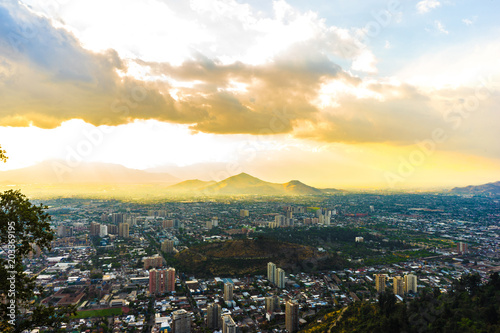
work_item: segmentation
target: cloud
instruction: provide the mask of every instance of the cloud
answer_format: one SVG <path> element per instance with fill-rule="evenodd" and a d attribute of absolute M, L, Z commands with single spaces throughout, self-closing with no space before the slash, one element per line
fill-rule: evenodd
<path fill-rule="evenodd" d="M 471 19 L 467 18 L 462 19 L 462 21 L 465 25 L 470 26 L 471 26 L 476 22 L 477 18 L 477 16 L 475 16 Z"/>
<path fill-rule="evenodd" d="M 335 58 L 352 61 L 352 67 L 368 71 L 375 69 L 376 58 L 367 47 L 356 39 L 351 31 L 318 23 L 302 38 L 286 44 L 265 61 L 245 62 L 193 50 L 190 57 L 180 62 L 156 61 L 123 58 L 114 50 L 92 52 L 82 47 L 80 40 L 66 30 L 55 28 L 48 19 L 37 16 L 25 8 L 14 3 L 0 7 L 0 123 L 5 126 L 36 126 L 51 129 L 70 119 L 81 119 L 94 125 L 116 125 L 130 123 L 138 119 L 155 119 L 160 121 L 187 125 L 191 131 L 221 134 L 283 134 L 322 142 L 411 144 L 429 136 L 436 127 L 450 128 L 443 116 L 443 105 L 458 101 L 463 95 L 444 86 L 430 91 L 429 86 L 358 77 L 337 65 Z M 308 26 L 315 14 L 301 15 L 283 2 L 275 3 L 275 19 L 262 18 L 254 22 L 246 8 L 227 1 L 230 6 L 237 6 L 234 22 L 247 20 L 245 27 L 254 27 L 260 23 L 287 29 L 298 20 Z M 415 64 L 408 75 L 427 73 L 426 79 L 436 83 L 441 72 L 448 78 L 474 63 L 469 59 L 455 68 L 449 62 L 460 50 L 445 55 L 433 54 L 425 63 L 425 67 L 442 58 L 442 63 L 426 72 Z M 484 130 L 493 140 L 497 135 L 482 117 L 478 117 L 476 128 Z M 209 16 L 213 10 L 200 3 L 196 10 Z M 218 20 L 218 15 L 233 15 L 231 8 L 214 13 L 213 20 Z M 480 149 L 481 142 L 471 139 L 470 149 Z M 478 47 L 478 52 L 493 55 L 496 48 L 486 51 Z M 470 137 L 463 126 L 464 138 Z"/>
<path fill-rule="evenodd" d="M 438 32 L 442 33 L 443 34 L 449 34 L 449 31 L 446 30 L 444 25 L 440 21 L 436 20 L 435 19 L 434 25 Z"/>
<path fill-rule="evenodd" d="M 7 126 L 25 126 L 32 125 L 47 128 L 55 127 L 65 120 L 79 118 L 96 125 L 115 125 L 129 122 L 135 119 L 155 119 L 172 122 L 190 124 L 193 130 L 217 133 L 233 133 L 272 134 L 292 131 L 294 121 L 311 118 L 318 109 L 310 103 L 323 79 L 340 76 L 355 80 L 329 59 L 326 53 L 322 52 L 323 47 L 330 48 L 332 52 L 341 53 L 341 38 L 339 31 L 331 30 L 320 38 L 297 43 L 264 64 L 251 65 L 238 62 L 226 64 L 199 54 L 177 66 L 167 63 L 155 63 L 122 61 L 114 50 L 98 53 L 83 49 L 76 38 L 63 29 L 55 29 L 46 18 L 34 16 L 22 6 L 1 7 L 2 36 L 0 52 L 2 56 L 1 99 L 0 121 Z M 128 67 L 136 64 L 151 68 L 150 75 L 168 79 L 141 81 L 127 75 Z M 235 83 L 248 87 L 243 91 L 235 91 L 231 88 Z M 178 87 L 179 82 L 189 82 L 184 87 Z M 177 91 L 174 98 L 171 93 L 174 87 Z M 25 30 L 37 35 L 27 36 Z M 25 22 L 29 22 L 29 29 L 24 28 Z M 350 51 L 355 53 L 359 50 L 353 47 Z"/>
<path fill-rule="evenodd" d="M 441 4 L 439 1 L 435 0 L 425 0 L 418 2 L 417 5 L 416 4 L 417 12 L 421 14 L 429 12 L 429 11 L 438 7 L 442 5 Z"/>

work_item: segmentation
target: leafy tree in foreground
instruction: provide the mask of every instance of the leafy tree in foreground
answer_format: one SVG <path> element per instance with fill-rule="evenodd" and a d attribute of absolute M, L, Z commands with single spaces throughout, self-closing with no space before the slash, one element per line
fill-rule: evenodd
<path fill-rule="evenodd" d="M 34 205 L 18 190 L 11 190 L 0 193 L 0 245 L 2 252 L 0 256 L 0 332 L 21 332 L 26 329 L 44 326 L 52 329 L 57 327 L 59 323 L 66 319 L 68 314 L 74 312 L 74 307 L 67 307 L 57 308 L 50 306 L 44 306 L 36 302 L 32 302 L 35 298 L 35 291 L 43 291 L 36 283 L 36 276 L 30 276 L 24 272 L 23 261 L 35 245 L 43 251 L 49 248 L 54 235 L 50 227 L 50 216 L 43 210 L 47 207 L 40 205 Z M 6 157 L 4 151 L 0 149 L 0 160 L 5 161 Z"/>
<path fill-rule="evenodd" d="M 1 145 L 0 147 L 0 161 L 5 162 L 6 162 L 6 161 L 8 157 L 6 155 L 6 151 L 1 148 Z"/>

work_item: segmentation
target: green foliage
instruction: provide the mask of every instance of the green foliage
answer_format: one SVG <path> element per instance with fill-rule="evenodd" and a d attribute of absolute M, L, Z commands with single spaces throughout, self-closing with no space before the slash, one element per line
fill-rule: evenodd
<path fill-rule="evenodd" d="M 335 327 L 332 327 L 331 332 L 379 332 L 383 333 L 398 332 L 500 332 L 500 278 L 498 273 L 493 273 L 487 284 L 481 285 L 479 275 L 475 274 L 465 275 L 453 284 L 453 290 L 447 293 L 441 293 L 437 290 L 431 293 L 425 292 L 418 298 L 405 303 L 396 303 L 394 296 L 390 293 L 382 293 L 377 304 L 365 302 L 356 302 L 348 307 Z"/>
<path fill-rule="evenodd" d="M 189 274 L 194 274 L 198 276 L 225 276 L 255 274 L 262 274 L 266 272 L 268 262 L 272 261 L 287 272 L 319 270 L 327 267 L 332 269 L 340 267 L 343 263 L 336 256 L 323 254 L 311 247 L 283 242 L 263 237 L 252 240 L 238 240 L 216 243 L 211 243 L 194 246 L 175 255 L 180 270 Z"/>
<path fill-rule="evenodd" d="M 0 294 L 4 295 L 4 301 L 0 303 L 0 328 L 6 332 L 14 330 L 14 322 L 16 331 L 39 326 L 57 327 L 66 314 L 74 311 L 74 307 L 66 307 L 58 309 L 51 306 L 47 307 L 32 303 L 35 290 L 43 292 L 42 288 L 36 285 L 35 276 L 30 276 L 24 272 L 23 259 L 27 257 L 34 246 L 38 246 L 41 250 L 48 250 L 54 235 L 50 227 L 50 216 L 43 210 L 47 208 L 43 205 L 35 206 L 19 191 L 10 190 L 0 194 L 0 243 L 5 254 L 0 259 Z M 24 311 L 28 309 L 32 312 Z"/>

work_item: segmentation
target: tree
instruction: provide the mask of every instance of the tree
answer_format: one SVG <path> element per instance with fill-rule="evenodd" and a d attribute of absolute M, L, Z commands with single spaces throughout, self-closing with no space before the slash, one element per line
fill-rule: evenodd
<path fill-rule="evenodd" d="M 34 205 L 18 190 L 11 190 L 0 193 L 0 246 L 3 252 L 0 258 L 0 332 L 18 332 L 40 326 L 46 326 L 50 328 L 57 328 L 62 321 L 66 319 L 67 315 L 75 312 L 75 306 L 57 308 L 50 306 L 45 306 L 38 303 L 31 303 L 35 298 L 35 290 L 43 294 L 43 287 L 36 285 L 36 276 L 26 274 L 23 265 L 23 261 L 36 246 L 41 250 L 49 250 L 55 234 L 50 227 L 50 216 L 43 210 L 48 207 L 41 205 Z M 0 160 L 5 161 L 5 151 L 0 149 Z"/>
<path fill-rule="evenodd" d="M 0 161 L 1 161 L 5 163 L 8 158 L 6 155 L 6 151 L 1 148 L 1 144 L 0 147 Z"/>

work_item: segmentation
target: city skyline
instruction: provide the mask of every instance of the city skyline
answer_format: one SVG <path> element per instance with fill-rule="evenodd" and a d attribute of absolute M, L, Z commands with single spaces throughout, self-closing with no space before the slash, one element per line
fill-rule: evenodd
<path fill-rule="evenodd" d="M 218 180 L 244 172 L 280 184 L 296 178 L 311 186 L 342 188 L 429 188 L 474 185 L 500 180 L 500 151 L 498 145 L 499 67 L 499 26 L 494 13 L 498 11 L 498 3 L 470 4 L 463 1 L 427 0 L 409 3 L 400 1 L 341 2 L 260 1 L 248 3 L 227 0 L 195 1 L 180 4 L 173 1 L 111 1 L 107 2 L 67 0 L 47 2 L 28 0 L 20 2 L 0 2 L 0 142 L 10 159 L 0 165 L 0 171 L 18 169 L 54 159 L 69 167 L 86 162 L 113 163 L 136 169 L 187 168 L 212 171 L 204 180 Z"/>

